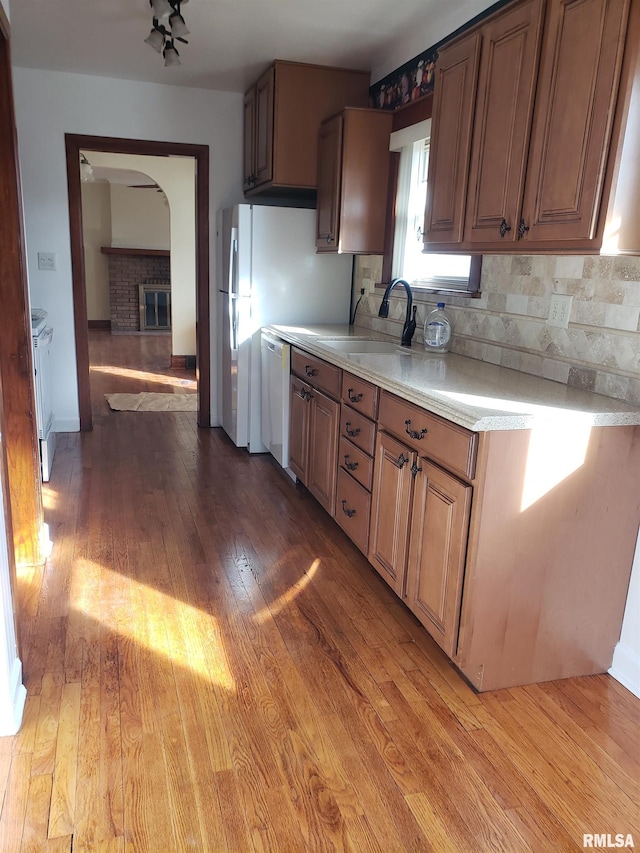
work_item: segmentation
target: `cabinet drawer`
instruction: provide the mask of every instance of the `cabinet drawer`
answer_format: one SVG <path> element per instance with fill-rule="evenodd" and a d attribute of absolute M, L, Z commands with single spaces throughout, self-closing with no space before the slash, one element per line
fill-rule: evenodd
<path fill-rule="evenodd" d="M 340 399 L 341 379 L 342 370 L 297 348 L 292 348 L 291 365 L 291 371 L 315 387 L 326 392 L 330 396 L 336 399 Z"/>
<path fill-rule="evenodd" d="M 373 456 L 375 445 L 375 435 L 376 429 L 375 424 L 358 412 L 343 403 L 341 409 L 340 434 L 345 437 L 361 449 L 368 455 Z"/>
<path fill-rule="evenodd" d="M 372 486 L 373 470 L 373 461 L 371 457 L 342 436 L 340 439 L 338 459 L 340 467 L 347 472 L 361 484 L 366 489 L 370 491 Z"/>
<path fill-rule="evenodd" d="M 337 491 L 335 519 L 359 549 L 366 555 L 368 547 L 369 526 L 371 498 L 369 493 L 347 473 L 343 469 L 339 469 Z"/>
<path fill-rule="evenodd" d="M 380 402 L 379 425 L 389 432 L 401 438 L 405 443 L 424 455 L 440 463 L 451 471 L 469 479 L 474 477 L 477 445 L 477 435 L 408 403 L 386 392 L 382 392 Z"/>
<path fill-rule="evenodd" d="M 346 372 L 343 372 L 342 383 L 342 400 L 353 408 L 363 413 L 374 421 L 377 416 L 379 389 L 375 386 Z"/>

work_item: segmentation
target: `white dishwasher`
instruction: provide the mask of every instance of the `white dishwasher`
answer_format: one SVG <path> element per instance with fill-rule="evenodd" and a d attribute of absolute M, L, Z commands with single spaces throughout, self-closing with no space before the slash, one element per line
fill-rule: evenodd
<path fill-rule="evenodd" d="M 269 451 L 294 480 L 295 476 L 288 466 L 289 455 L 288 446 L 289 424 L 290 345 L 266 330 L 261 331 L 261 369 L 262 373 L 261 420 L 262 441 Z"/>

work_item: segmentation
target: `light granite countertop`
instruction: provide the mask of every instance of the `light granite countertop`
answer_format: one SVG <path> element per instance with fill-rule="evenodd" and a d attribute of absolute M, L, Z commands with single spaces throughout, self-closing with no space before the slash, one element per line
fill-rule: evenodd
<path fill-rule="evenodd" d="M 266 327 L 270 332 L 290 343 L 384 389 L 470 430 L 481 431 L 525 429 L 544 424 L 556 424 L 568 427 L 638 425 L 640 421 L 640 409 L 623 401 L 567 386 L 563 384 L 451 353 L 440 355 L 425 352 L 422 346 L 416 345 L 409 349 L 390 353 L 349 353 L 326 346 L 323 342 L 345 338 L 388 341 L 392 339 L 367 329 L 345 326 L 274 326 Z"/>

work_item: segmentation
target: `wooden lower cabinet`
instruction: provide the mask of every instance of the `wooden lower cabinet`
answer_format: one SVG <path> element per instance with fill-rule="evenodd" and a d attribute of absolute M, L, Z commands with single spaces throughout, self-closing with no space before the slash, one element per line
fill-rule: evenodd
<path fill-rule="evenodd" d="M 471 503 L 472 488 L 423 458 L 419 458 L 414 482 L 413 503 L 411 518 L 406 590 L 406 603 L 414 614 L 448 655 L 452 657 L 456 652 Z"/>
<path fill-rule="evenodd" d="M 340 415 L 340 404 L 314 389 L 310 402 L 308 463 L 306 484 L 308 489 L 331 516 L 335 516 L 335 499 L 337 471 L 338 434 Z"/>
<path fill-rule="evenodd" d="M 400 597 L 404 597 L 410 523 L 411 504 L 413 483 L 411 469 L 416 463 L 417 454 L 384 432 L 378 432 L 376 443 L 368 560 Z"/>
<path fill-rule="evenodd" d="M 289 463 L 292 470 L 328 513 L 333 516 L 335 508 L 336 468 L 340 414 L 340 404 L 295 376 L 291 376 L 290 388 Z"/>
<path fill-rule="evenodd" d="M 364 488 L 351 476 L 339 468 L 337 483 L 335 518 L 338 523 L 361 551 L 366 555 L 369 535 L 369 524 L 371 501 L 371 494 Z"/>
<path fill-rule="evenodd" d="M 290 385 L 290 411 L 289 434 L 289 464 L 291 469 L 302 482 L 306 484 L 307 476 L 309 436 L 309 421 L 310 409 L 309 405 L 311 390 L 310 386 L 295 376 L 291 376 Z"/>

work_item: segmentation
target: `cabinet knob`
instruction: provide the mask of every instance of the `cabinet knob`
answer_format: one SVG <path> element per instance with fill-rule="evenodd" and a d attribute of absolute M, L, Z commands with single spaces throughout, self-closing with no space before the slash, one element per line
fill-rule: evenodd
<path fill-rule="evenodd" d="M 345 505 L 347 505 L 347 501 L 346 500 L 342 500 L 342 510 L 344 514 L 351 518 L 352 517 L 356 514 L 356 510 L 354 509 L 350 509 Z"/>
<path fill-rule="evenodd" d="M 313 368 L 309 365 L 305 365 L 305 373 L 307 377 L 312 377 L 316 375 L 317 375 L 317 369 Z"/>
<path fill-rule="evenodd" d="M 501 222 L 499 230 L 501 238 L 504 238 L 506 234 L 512 230 L 510 226 L 509 226 L 504 218 L 503 218 L 502 222 Z"/>
<path fill-rule="evenodd" d="M 398 467 L 401 471 L 405 464 L 406 464 L 410 461 L 408 457 L 407 457 L 402 453 L 398 456 L 397 465 Z"/>
<path fill-rule="evenodd" d="M 354 393 L 352 388 L 348 388 L 348 398 L 350 402 L 355 403 L 359 402 L 362 398 L 363 394 L 361 393 Z"/>
<path fill-rule="evenodd" d="M 357 436 L 360 432 L 360 428 L 358 428 L 350 429 L 351 423 L 352 422 L 346 422 L 345 425 L 345 430 L 347 434 L 351 437 L 353 437 Z"/>
<path fill-rule="evenodd" d="M 405 431 L 412 439 L 417 440 L 421 440 L 428 432 L 427 428 L 424 428 L 419 431 L 409 429 L 411 422 L 410 418 L 405 421 Z"/>
<path fill-rule="evenodd" d="M 413 476 L 414 480 L 418 473 L 422 471 L 422 467 L 419 467 L 416 462 L 414 462 L 410 470 L 411 470 L 412 478 Z"/>
<path fill-rule="evenodd" d="M 333 235 L 329 234 L 327 234 L 326 240 L 327 244 L 329 244 L 333 242 Z"/>
<path fill-rule="evenodd" d="M 525 219 L 521 218 L 518 228 L 518 240 L 522 239 L 526 233 L 531 229 L 526 225 L 524 220 Z"/>

